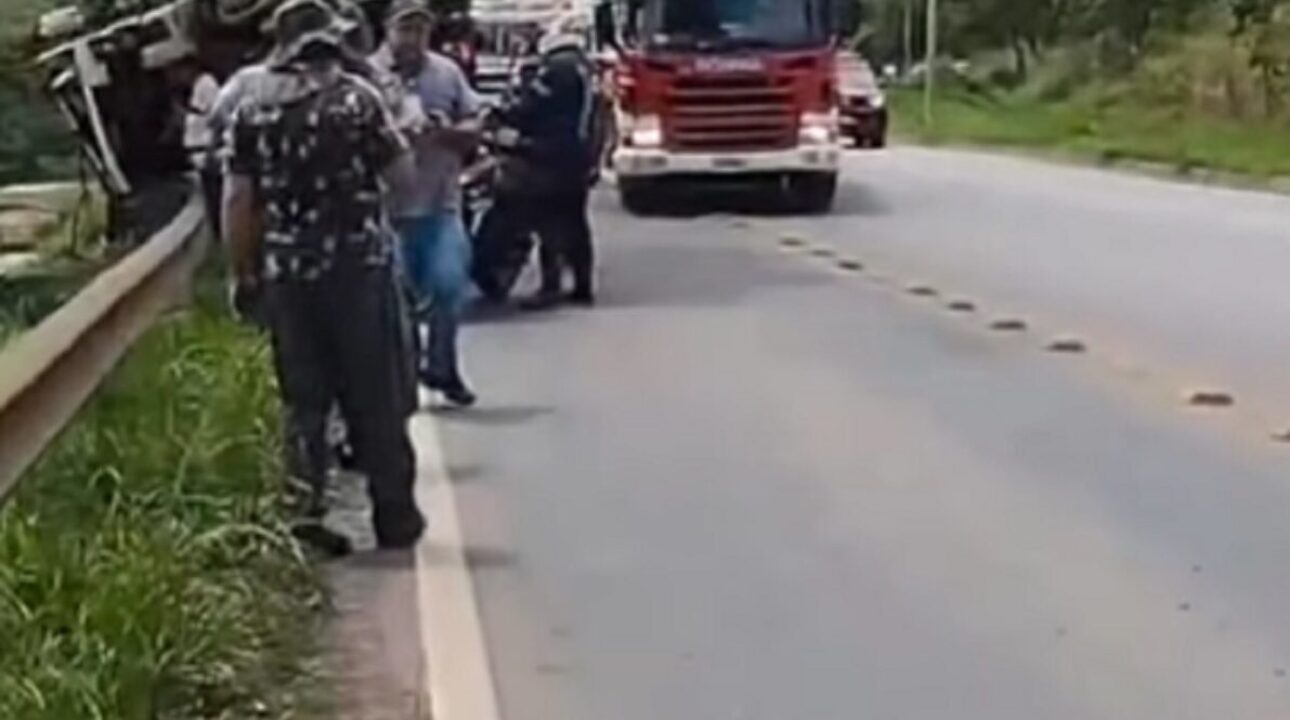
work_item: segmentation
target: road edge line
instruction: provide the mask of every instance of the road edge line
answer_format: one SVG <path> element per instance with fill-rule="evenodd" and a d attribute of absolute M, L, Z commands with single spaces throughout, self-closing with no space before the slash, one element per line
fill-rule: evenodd
<path fill-rule="evenodd" d="M 419 415 L 411 421 L 411 434 L 418 456 L 416 492 L 418 503 L 428 520 L 427 532 L 416 548 L 417 601 L 422 662 L 422 690 L 429 695 L 428 704 L 433 720 L 500 720 L 497 692 L 483 629 L 477 596 L 467 561 L 457 501 L 445 462 L 437 421 L 429 415 Z"/>

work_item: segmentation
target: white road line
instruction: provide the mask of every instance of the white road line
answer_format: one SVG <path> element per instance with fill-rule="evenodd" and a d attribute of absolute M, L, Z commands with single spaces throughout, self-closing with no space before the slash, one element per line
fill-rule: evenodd
<path fill-rule="evenodd" d="M 421 639 L 424 667 L 423 687 L 428 694 L 433 720 L 500 720 L 496 690 L 474 587 L 465 556 L 465 548 L 456 499 L 443 456 L 442 446 L 435 418 L 419 414 L 411 423 L 411 434 L 418 456 L 417 499 L 428 520 L 428 531 L 415 552 Z"/>

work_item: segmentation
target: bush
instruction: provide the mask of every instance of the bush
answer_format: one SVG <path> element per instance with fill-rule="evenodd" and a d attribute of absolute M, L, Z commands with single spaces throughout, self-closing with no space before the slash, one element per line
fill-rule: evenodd
<path fill-rule="evenodd" d="M 1086 87 L 1097 77 L 1098 71 L 1096 50 L 1090 43 L 1080 43 L 1069 47 L 1056 50 L 1049 54 L 1035 72 L 1032 82 L 1034 93 L 1038 99 L 1049 102 L 1067 100 Z"/>

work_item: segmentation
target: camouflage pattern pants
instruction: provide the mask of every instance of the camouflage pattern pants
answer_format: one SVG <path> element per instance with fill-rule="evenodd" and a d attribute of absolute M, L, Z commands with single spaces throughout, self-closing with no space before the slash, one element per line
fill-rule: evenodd
<path fill-rule="evenodd" d="M 414 498 L 415 457 L 406 425 L 416 403 L 410 336 L 404 304 L 391 269 L 339 266 L 318 280 L 274 282 L 265 289 L 265 311 L 273 345 L 275 365 L 287 417 L 288 470 L 310 487 L 309 513 L 318 515 L 325 511 L 325 488 L 332 457 L 327 429 L 333 408 L 338 406 L 360 472 L 367 476 L 378 538 L 420 521 Z"/>

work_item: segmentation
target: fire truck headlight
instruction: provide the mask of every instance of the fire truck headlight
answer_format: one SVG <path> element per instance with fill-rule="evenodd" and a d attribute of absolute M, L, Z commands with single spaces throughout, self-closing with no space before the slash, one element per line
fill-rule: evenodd
<path fill-rule="evenodd" d="M 662 126 L 659 116 L 655 115 L 643 115 L 632 118 L 628 121 L 626 137 L 630 146 L 640 148 L 654 148 L 661 147 L 663 143 Z"/>
<path fill-rule="evenodd" d="M 832 144 L 838 140 L 838 120 L 834 114 L 824 113 L 806 113 L 801 116 L 800 129 L 800 142 L 805 145 L 817 145 Z"/>

